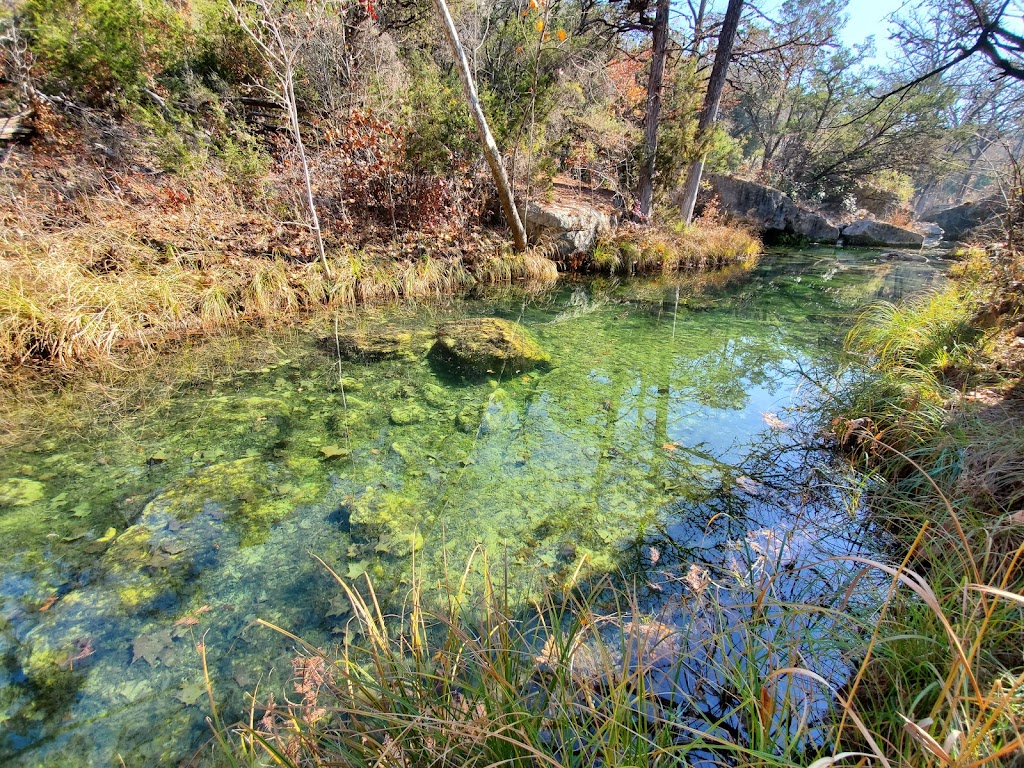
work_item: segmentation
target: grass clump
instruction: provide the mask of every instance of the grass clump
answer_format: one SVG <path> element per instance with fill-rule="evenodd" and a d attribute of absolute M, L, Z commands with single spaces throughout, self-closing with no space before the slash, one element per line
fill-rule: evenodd
<path fill-rule="evenodd" d="M 342 644 L 335 649 L 318 648 L 271 624 L 301 648 L 293 663 L 295 696 L 254 701 L 249 722 L 218 730 L 218 742 L 237 764 L 296 766 L 464 765 L 631 766 L 706 765 L 785 766 L 879 765 L 893 767 L 1006 765 L 1024 747 L 1024 666 L 1020 658 L 1022 594 L 1011 589 L 1017 566 L 991 581 L 969 567 L 956 589 L 943 589 L 942 575 L 927 577 L 907 566 L 858 556 L 840 557 L 795 567 L 785 564 L 786 545 L 758 547 L 745 541 L 751 561 L 715 577 L 695 564 L 666 570 L 663 586 L 677 594 L 658 610 L 643 609 L 635 591 L 601 582 L 585 590 L 575 586 L 579 570 L 562 586 L 536 598 L 530 608 L 512 606 L 485 567 L 483 593 L 473 598 L 465 587 L 472 563 L 459 580 L 429 598 L 416 578 L 403 610 L 388 614 L 368 578 L 361 586 L 333 574 L 352 608 Z M 984 545 L 952 534 L 946 544 L 952 569 L 977 560 Z"/>
<path fill-rule="evenodd" d="M 1022 368 L 1019 357 L 1007 359 L 1007 329 L 1019 322 L 1014 302 L 1005 292 L 1006 259 L 975 249 L 953 272 L 953 282 L 946 289 L 898 304 L 880 304 L 863 313 L 846 342 L 864 364 L 839 404 L 832 428 L 856 465 L 865 472 L 872 521 L 888 533 L 887 544 L 903 565 L 890 571 L 897 580 L 860 669 L 849 689 L 866 722 L 906 765 L 1016 765 L 1021 761 L 1024 702 L 1024 635 L 1021 560 L 1024 555 L 1024 519 L 1019 510 L 1024 494 L 1024 414 L 1017 396 Z"/>
<path fill-rule="evenodd" d="M 651 227 L 622 226 L 613 234 L 600 239 L 588 264 L 590 270 L 611 274 L 637 274 L 641 273 L 710 270 L 735 265 L 755 266 L 761 251 L 760 241 L 746 230 L 714 222 L 697 221 L 692 226 L 673 230 L 659 226 Z"/>

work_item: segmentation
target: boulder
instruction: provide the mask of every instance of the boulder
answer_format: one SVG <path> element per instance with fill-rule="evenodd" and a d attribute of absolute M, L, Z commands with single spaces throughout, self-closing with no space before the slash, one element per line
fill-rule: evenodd
<path fill-rule="evenodd" d="M 822 215 L 797 205 L 791 198 L 781 191 L 759 183 L 716 174 L 709 174 L 705 177 L 711 192 L 703 192 L 701 202 L 705 204 L 716 197 L 725 213 L 757 229 L 768 239 L 784 236 L 795 236 L 812 242 L 833 243 L 839 239 L 840 230 Z"/>
<path fill-rule="evenodd" d="M 844 227 L 842 231 L 842 238 L 844 243 L 849 246 L 867 246 L 922 247 L 924 242 L 924 235 L 920 233 L 882 222 L 866 219 L 860 219 Z"/>
<path fill-rule="evenodd" d="M 432 358 L 463 375 L 479 376 L 495 373 L 511 374 L 531 369 L 549 362 L 550 358 L 528 331 L 517 323 L 495 318 L 470 318 L 443 324 L 438 330 L 437 339 L 431 351 Z"/>
<path fill-rule="evenodd" d="M 960 240 L 972 230 L 988 222 L 1006 210 L 1005 201 L 998 197 L 992 197 L 980 201 L 970 202 L 950 208 L 927 211 L 921 218 L 923 222 L 932 222 L 938 225 L 944 232 L 945 238 L 949 240 Z"/>
<path fill-rule="evenodd" d="M 528 236 L 535 241 L 544 239 L 552 242 L 558 255 L 569 256 L 579 253 L 588 253 L 592 251 L 599 236 L 610 231 L 615 223 L 613 216 L 580 200 L 563 200 L 550 202 L 532 201 L 519 207 Z"/>
<path fill-rule="evenodd" d="M 937 224 L 930 222 L 916 222 L 913 226 L 914 230 L 922 233 L 924 237 L 924 242 L 925 246 L 935 245 L 941 241 L 944 235 L 943 229 Z"/>
<path fill-rule="evenodd" d="M 911 253 L 900 251 L 888 251 L 880 254 L 879 258 L 886 261 L 901 262 L 928 263 L 928 258 L 920 253 Z"/>
<path fill-rule="evenodd" d="M 402 357 L 413 358 L 420 352 L 417 342 L 428 342 L 432 335 L 429 331 L 412 331 L 389 327 L 384 327 L 367 330 L 339 333 L 337 341 L 333 335 L 323 338 L 320 343 L 322 348 L 330 354 L 337 354 L 339 349 L 343 359 L 361 362 L 400 358 Z"/>

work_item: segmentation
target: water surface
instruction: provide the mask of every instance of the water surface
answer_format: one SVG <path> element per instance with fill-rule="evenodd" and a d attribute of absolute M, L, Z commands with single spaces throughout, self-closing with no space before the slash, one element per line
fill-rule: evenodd
<path fill-rule="evenodd" d="M 525 372 L 497 371 L 477 382 L 455 378 L 426 357 L 426 342 L 399 359 L 340 365 L 332 349 L 335 317 L 316 318 L 289 329 L 217 339 L 166 356 L 153 379 L 141 395 L 114 390 L 71 415 L 56 407 L 70 396 L 42 395 L 32 431 L 9 441 L 0 458 L 0 754 L 3 765 L 175 765 L 208 739 L 206 698 L 195 644 L 204 638 L 218 697 L 231 717 L 244 711 L 243 691 L 284 686 L 292 650 L 286 640 L 251 623 L 261 617 L 325 647 L 338 642 L 350 613 L 314 553 L 350 578 L 371 574 L 385 601 L 399 601 L 410 581 L 411 554 L 428 585 L 460 573 L 469 556 L 508 567 L 514 600 L 577 571 L 620 575 L 693 562 L 728 571 L 742 545 L 800 529 L 799 549 L 837 551 L 860 545 L 852 500 L 833 489 L 809 501 L 808 487 L 823 484 L 822 455 L 797 426 L 801 411 L 828 396 L 816 387 L 838 369 L 840 343 L 859 307 L 875 298 L 896 299 L 942 278 L 931 264 L 879 261 L 875 253 L 815 250 L 771 255 L 751 274 L 650 281 L 567 280 L 551 290 L 354 312 L 337 318 L 341 331 L 385 325 L 419 331 L 464 316 L 496 316 L 525 324 L 553 358 L 550 370 Z M 655 542 L 661 563 L 651 563 L 650 544 Z"/>

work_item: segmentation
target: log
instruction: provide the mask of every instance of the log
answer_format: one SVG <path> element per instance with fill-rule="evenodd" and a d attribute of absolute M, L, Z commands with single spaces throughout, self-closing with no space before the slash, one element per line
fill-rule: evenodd
<path fill-rule="evenodd" d="M 27 137 L 32 134 L 34 127 L 32 123 L 33 112 L 30 109 L 14 115 L 5 117 L 0 115 L 0 141 L 6 142 L 11 141 L 16 141 Z"/>

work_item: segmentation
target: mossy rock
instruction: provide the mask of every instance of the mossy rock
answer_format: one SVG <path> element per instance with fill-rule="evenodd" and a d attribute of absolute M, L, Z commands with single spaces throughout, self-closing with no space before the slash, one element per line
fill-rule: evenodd
<path fill-rule="evenodd" d="M 291 473 L 265 463 L 257 457 L 248 457 L 203 467 L 193 475 L 182 478 L 171 484 L 146 506 L 147 515 L 163 515 L 185 521 L 191 520 L 211 503 L 223 512 L 231 523 L 243 529 L 243 544 L 261 541 L 271 526 L 291 515 L 298 505 L 312 501 L 319 497 L 323 489 L 318 482 L 297 483 Z M 292 467 L 301 466 L 293 456 L 288 461 Z M 303 466 L 311 468 L 318 464 L 314 459 Z"/>
<path fill-rule="evenodd" d="M 471 318 L 443 324 L 438 330 L 437 339 L 431 351 L 431 357 L 463 376 L 479 377 L 492 373 L 514 374 L 549 364 L 550 357 L 527 330 L 517 323 L 495 318 Z"/>
<path fill-rule="evenodd" d="M 409 405 L 393 408 L 390 414 L 390 420 L 393 425 L 399 426 L 403 426 L 415 424 L 422 422 L 426 415 L 424 409 L 414 403 Z"/>
<path fill-rule="evenodd" d="M 414 359 L 422 353 L 422 348 L 432 335 L 426 331 L 412 331 L 389 327 L 384 327 L 367 330 L 341 333 L 336 340 L 333 335 L 322 339 L 321 346 L 331 354 L 336 354 L 339 350 L 343 359 L 361 362 L 368 362 L 400 358 Z"/>
<path fill-rule="evenodd" d="M 464 407 L 455 417 L 455 425 L 458 430 L 466 434 L 476 434 L 481 425 L 481 421 L 483 416 L 484 407 L 478 404 L 472 404 Z"/>

